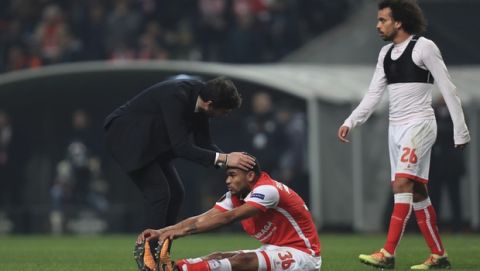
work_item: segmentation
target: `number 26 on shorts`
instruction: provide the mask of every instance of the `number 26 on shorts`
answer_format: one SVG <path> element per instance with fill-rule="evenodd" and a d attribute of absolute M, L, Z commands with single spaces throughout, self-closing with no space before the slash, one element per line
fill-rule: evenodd
<path fill-rule="evenodd" d="M 408 163 L 409 162 L 413 164 L 416 164 L 418 160 L 415 151 L 417 149 L 413 149 L 406 147 L 404 148 L 403 149 L 403 153 L 400 160 L 404 163 Z"/>

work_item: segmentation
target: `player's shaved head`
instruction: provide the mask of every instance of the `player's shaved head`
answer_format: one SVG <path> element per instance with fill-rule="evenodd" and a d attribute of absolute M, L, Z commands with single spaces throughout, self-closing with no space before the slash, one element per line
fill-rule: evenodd
<path fill-rule="evenodd" d="M 247 172 L 252 171 L 254 172 L 257 177 L 260 177 L 261 173 L 261 168 L 258 159 L 254 156 L 246 152 L 242 152 L 245 154 L 253 158 L 255 162 L 255 166 L 251 169 L 246 171 L 239 168 L 233 167 L 228 167 L 227 170 L 231 168 L 233 169 L 234 168 L 243 171 Z"/>

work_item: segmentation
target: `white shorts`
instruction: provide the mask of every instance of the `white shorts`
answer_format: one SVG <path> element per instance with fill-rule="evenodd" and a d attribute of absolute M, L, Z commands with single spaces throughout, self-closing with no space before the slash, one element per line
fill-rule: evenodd
<path fill-rule="evenodd" d="M 391 180 L 394 181 L 396 177 L 406 178 L 423 183 L 427 183 L 429 174 L 431 151 L 433 145 L 436 139 L 437 133 L 437 127 L 436 120 L 421 120 L 411 123 L 399 125 L 394 125 L 390 124 L 389 129 L 389 149 L 391 168 Z"/>
<path fill-rule="evenodd" d="M 257 254 L 259 265 L 259 271 L 315 271 L 320 270 L 322 261 L 320 256 L 316 257 L 291 247 L 283 247 L 272 245 L 264 245 L 255 250 L 242 250 L 243 253 L 254 252 Z"/>

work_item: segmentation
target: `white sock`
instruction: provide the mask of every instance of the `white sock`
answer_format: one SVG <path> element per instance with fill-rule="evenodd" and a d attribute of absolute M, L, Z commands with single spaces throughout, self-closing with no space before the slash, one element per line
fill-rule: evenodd
<path fill-rule="evenodd" d="M 208 263 L 211 271 L 232 271 L 231 263 L 230 263 L 228 259 L 223 259 L 219 260 L 209 260 Z"/>
<path fill-rule="evenodd" d="M 424 200 L 419 202 L 414 202 L 413 204 L 413 208 L 415 211 L 425 209 L 432 204 L 431 203 L 431 202 L 429 197 Z"/>
<path fill-rule="evenodd" d="M 411 205 L 413 201 L 413 193 L 396 193 L 398 194 L 394 194 L 394 203 L 398 203 L 409 204 Z"/>

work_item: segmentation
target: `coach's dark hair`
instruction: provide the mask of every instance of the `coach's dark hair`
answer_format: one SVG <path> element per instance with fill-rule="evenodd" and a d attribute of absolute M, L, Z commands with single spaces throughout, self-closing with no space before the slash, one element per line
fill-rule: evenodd
<path fill-rule="evenodd" d="M 381 10 L 385 8 L 390 8 L 392 12 L 392 16 L 395 21 L 402 23 L 402 27 L 404 31 L 410 34 L 420 34 L 426 31 L 427 22 L 421 9 L 418 4 L 416 0 L 384 0 L 378 3 L 378 9 Z"/>
<path fill-rule="evenodd" d="M 218 109 L 236 109 L 241 106 L 242 98 L 233 82 L 229 79 L 225 77 L 221 76 L 208 81 L 206 83 L 205 87 L 199 92 L 199 96 L 205 101 L 212 101 L 213 108 Z"/>

